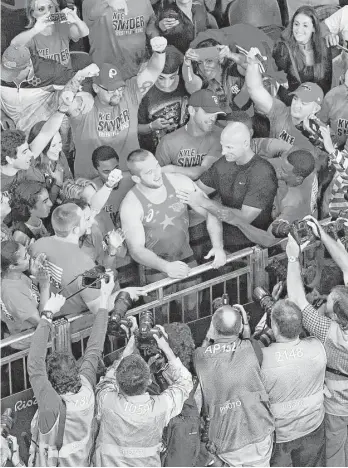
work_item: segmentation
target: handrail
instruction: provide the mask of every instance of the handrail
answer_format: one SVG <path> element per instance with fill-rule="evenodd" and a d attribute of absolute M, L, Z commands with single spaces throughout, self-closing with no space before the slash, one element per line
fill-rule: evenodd
<path fill-rule="evenodd" d="M 172 285 L 176 283 L 182 281 L 179 279 L 165 278 L 163 279 L 145 286 L 143 287 L 147 293 L 155 291 Z M 31 331 L 23 332 L 14 336 L 10 336 L 1 340 L 0 349 L 4 348 L 25 339 L 30 338 L 34 334 L 35 330 Z M 232 254 L 227 255 L 227 259 L 226 264 L 252 255 L 256 251 L 257 246 L 244 249 Z M 213 261 L 198 266 L 191 269 L 188 275 L 185 279 L 200 275 L 206 272 L 213 270 L 212 265 Z M 76 316 L 67 318 L 70 323 L 71 323 L 85 316 L 86 316 L 86 311 Z"/>

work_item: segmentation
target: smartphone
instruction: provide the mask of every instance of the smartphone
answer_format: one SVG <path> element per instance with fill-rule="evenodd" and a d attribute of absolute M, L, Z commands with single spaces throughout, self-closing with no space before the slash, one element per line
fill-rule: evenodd
<path fill-rule="evenodd" d="M 67 17 L 66 17 L 65 13 L 53 13 L 55 14 L 51 14 L 48 19 L 49 19 L 50 22 L 59 23 L 65 22 L 67 21 Z"/>
<path fill-rule="evenodd" d="M 199 56 L 199 60 L 202 61 L 209 59 L 217 59 L 219 56 L 219 51 L 217 47 L 215 46 L 210 47 L 197 49 L 194 49 L 194 50 L 197 54 Z"/>

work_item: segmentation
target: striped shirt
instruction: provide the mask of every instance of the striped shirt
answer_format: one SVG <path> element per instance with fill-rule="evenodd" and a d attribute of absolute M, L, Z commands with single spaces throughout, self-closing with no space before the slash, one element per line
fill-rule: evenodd
<path fill-rule="evenodd" d="M 330 154 L 331 164 L 335 167 L 336 171 L 332 184 L 331 193 L 329 203 L 329 212 L 331 216 L 337 216 L 342 209 L 348 209 L 348 201 L 343 197 L 348 190 L 348 150 L 338 151 L 337 149 L 332 153 Z"/>

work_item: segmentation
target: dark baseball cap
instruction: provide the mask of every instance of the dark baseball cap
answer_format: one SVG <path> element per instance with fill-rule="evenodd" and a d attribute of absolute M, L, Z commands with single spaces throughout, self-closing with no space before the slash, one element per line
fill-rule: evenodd
<path fill-rule="evenodd" d="M 298 96 L 302 101 L 307 103 L 314 102 L 315 102 L 319 104 L 323 103 L 324 93 L 321 87 L 315 83 L 309 82 L 305 82 L 300 85 L 294 92 L 290 93 L 290 94 Z"/>
<path fill-rule="evenodd" d="M 193 107 L 198 107 L 203 109 L 207 113 L 215 114 L 219 113 L 222 114 L 226 114 L 220 107 L 218 98 L 212 91 L 208 90 L 200 90 L 195 92 L 190 96 L 188 104 Z"/>
<path fill-rule="evenodd" d="M 119 70 L 114 64 L 104 63 L 100 68 L 99 75 L 93 78 L 93 82 L 98 85 L 99 85 L 109 91 L 114 91 L 119 88 L 126 85 L 125 81 L 122 76 L 121 72 Z"/>

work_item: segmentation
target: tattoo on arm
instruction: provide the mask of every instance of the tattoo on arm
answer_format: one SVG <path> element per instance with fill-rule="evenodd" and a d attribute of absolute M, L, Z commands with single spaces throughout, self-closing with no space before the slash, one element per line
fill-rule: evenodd
<path fill-rule="evenodd" d="M 152 86 L 153 86 L 154 82 L 152 81 L 145 81 L 139 88 L 140 91 L 142 95 L 145 95 Z"/>

